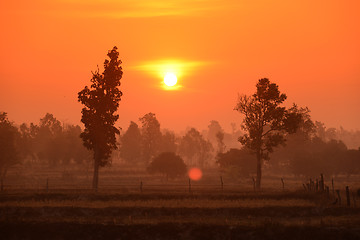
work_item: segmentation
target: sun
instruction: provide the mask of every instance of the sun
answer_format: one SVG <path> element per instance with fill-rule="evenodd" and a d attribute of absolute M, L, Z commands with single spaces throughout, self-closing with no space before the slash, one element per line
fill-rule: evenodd
<path fill-rule="evenodd" d="M 167 72 L 169 73 L 166 73 L 164 77 L 164 81 L 165 85 L 169 86 L 170 87 L 174 86 L 177 82 L 177 78 L 175 74 L 171 72 Z"/>

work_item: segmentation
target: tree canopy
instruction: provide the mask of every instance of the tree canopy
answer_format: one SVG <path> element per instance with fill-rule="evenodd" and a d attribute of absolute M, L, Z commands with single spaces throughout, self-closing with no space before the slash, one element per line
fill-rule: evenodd
<path fill-rule="evenodd" d="M 9 120 L 6 112 L 0 112 L 0 173 L 1 187 L 6 174 L 8 168 L 18 163 L 19 159 L 17 145 L 18 134 L 19 134 L 17 129 Z"/>
<path fill-rule="evenodd" d="M 182 176 L 187 173 L 187 168 L 182 158 L 174 153 L 175 152 L 164 152 L 153 158 L 153 159 L 150 163 L 147 169 L 149 173 L 158 173 L 162 174 L 168 178 L 173 178 L 177 177 Z"/>
<path fill-rule="evenodd" d="M 141 129 L 142 137 L 142 151 L 143 149 L 142 155 L 145 162 L 148 163 L 150 160 L 152 158 L 158 154 L 160 149 L 161 139 L 162 135 L 160 129 L 160 124 L 158 120 L 156 118 L 155 114 L 150 112 L 150 113 L 145 114 L 144 116 L 139 119 L 142 125 Z"/>
<path fill-rule="evenodd" d="M 197 165 L 198 166 L 203 167 L 211 156 L 211 152 L 213 151 L 213 147 L 211 143 L 205 139 L 203 137 L 200 133 L 199 131 L 194 128 L 191 128 L 182 138 L 179 145 L 178 150 L 179 154 L 186 158 L 187 158 L 189 164 L 193 166 Z"/>
<path fill-rule="evenodd" d="M 142 150 L 141 145 L 142 137 L 138 125 L 134 122 L 132 120 L 127 130 L 123 135 L 120 140 L 121 141 L 120 146 L 120 156 L 128 163 L 138 163 L 141 159 L 141 152 Z"/>
<path fill-rule="evenodd" d="M 61 123 L 52 113 L 48 113 L 40 120 L 39 124 L 32 123 L 28 125 L 24 123 L 19 126 L 19 137 L 18 141 L 19 149 L 19 155 L 21 159 L 28 163 L 34 163 L 38 162 L 42 165 L 47 165 L 50 167 L 55 167 L 59 165 L 65 166 L 70 165 L 72 161 L 78 164 L 81 164 L 88 160 L 90 152 L 84 146 L 80 137 L 82 131 L 80 127 L 81 126 Z"/>
<path fill-rule="evenodd" d="M 241 176 L 248 176 L 254 173 L 255 173 L 256 167 L 256 162 L 253 154 L 246 148 L 237 149 L 231 148 L 231 149 L 224 153 L 218 153 L 216 163 L 219 164 L 221 170 L 232 175 Z M 237 172 L 233 172 L 234 169 Z"/>
<path fill-rule="evenodd" d="M 85 147 L 94 152 L 94 169 L 93 188 L 97 190 L 98 180 L 98 168 L 104 166 L 109 163 L 109 158 L 112 150 L 117 148 L 116 143 L 116 134 L 119 134 L 119 129 L 114 125 L 120 116 L 115 113 L 118 109 L 122 94 L 122 93 L 119 89 L 120 83 L 123 73 L 117 47 L 115 47 L 106 54 L 110 58 L 104 61 L 104 70 L 102 74 L 98 70 L 92 73 L 91 83 L 90 87 L 86 86 L 83 90 L 78 93 L 78 101 L 82 103 L 84 107 L 82 110 L 82 116 L 81 121 L 85 124 L 85 129 L 81 134 Z"/>
<path fill-rule="evenodd" d="M 274 147 L 285 143 L 285 139 L 286 133 L 292 133 L 296 132 L 302 117 L 298 110 L 296 105 L 289 109 L 282 106 L 283 102 L 286 100 L 287 96 L 279 91 L 278 85 L 270 82 L 267 78 L 264 78 L 259 80 L 256 86 L 257 90 L 253 95 L 249 96 L 243 95 L 239 96 L 235 109 L 245 116 L 241 126 L 241 127 L 245 132 L 245 134 L 239 138 L 240 143 L 255 153 L 257 161 L 257 171 L 256 186 L 259 190 L 261 185 L 262 166 L 262 162 L 269 159 L 269 153 L 273 152 Z"/>

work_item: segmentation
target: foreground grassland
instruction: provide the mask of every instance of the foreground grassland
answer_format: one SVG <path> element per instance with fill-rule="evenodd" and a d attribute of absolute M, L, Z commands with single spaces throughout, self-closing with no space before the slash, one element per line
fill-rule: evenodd
<path fill-rule="evenodd" d="M 48 192 L 30 191 L 8 191 L 0 195 L 0 239 L 360 239 L 360 208 L 354 206 L 334 205 L 332 200 L 321 194 L 307 193 L 303 191 L 267 192 L 260 193 L 228 191 L 202 191 L 198 188 L 196 192 L 190 193 L 181 191 L 134 193 L 127 193 L 103 190 L 97 193 L 86 190 L 53 190 Z"/>

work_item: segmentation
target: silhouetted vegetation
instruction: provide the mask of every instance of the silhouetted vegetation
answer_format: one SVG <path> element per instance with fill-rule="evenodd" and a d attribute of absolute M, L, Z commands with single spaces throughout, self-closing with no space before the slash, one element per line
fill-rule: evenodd
<path fill-rule="evenodd" d="M 187 171 L 187 168 L 182 158 L 174 153 L 175 152 L 164 152 L 153 158 L 153 159 L 150 163 L 147 169 L 149 173 L 159 173 L 165 176 L 167 180 L 169 178 L 174 178 L 185 175 Z"/>
<path fill-rule="evenodd" d="M 17 149 L 18 130 L 9 120 L 6 112 L 0 112 L 0 171 L 1 191 L 3 188 L 3 181 L 8 170 L 12 166 L 19 163 L 19 158 Z"/>
<path fill-rule="evenodd" d="M 174 132 L 172 132 L 169 130 L 165 130 L 162 135 L 160 147 L 160 152 L 177 152 L 178 149 L 177 138 Z"/>
<path fill-rule="evenodd" d="M 216 161 L 219 165 L 220 169 L 227 174 L 233 177 L 248 177 L 248 176 L 256 173 L 256 159 L 254 155 L 250 150 L 246 148 L 238 149 L 233 149 L 233 148 L 224 153 L 219 153 L 217 156 L 217 161 Z"/>
<path fill-rule="evenodd" d="M 32 123 L 29 126 L 24 123 L 19 126 L 18 152 L 22 162 L 29 165 L 35 164 L 39 164 L 50 167 L 68 166 L 74 163 L 80 165 L 87 163 L 87 162 L 91 153 L 84 147 L 80 138 L 81 130 L 80 126 L 77 125 L 63 124 L 53 116 L 53 114 L 48 113 L 40 120 L 39 125 Z"/>
<path fill-rule="evenodd" d="M 264 160 L 269 160 L 269 154 L 273 152 L 273 148 L 286 142 L 285 133 L 295 133 L 301 120 L 301 115 L 295 105 L 289 109 L 280 106 L 286 100 L 287 96 L 279 91 L 278 86 L 274 83 L 272 83 L 266 78 L 260 80 L 256 85 L 257 88 L 256 93 L 251 96 L 241 95 L 234 109 L 245 115 L 242 125 L 242 129 L 245 130 L 245 134 L 239 138 L 240 143 L 249 149 L 253 151 L 256 156 L 257 162 L 257 167 L 256 188 L 260 190 L 262 171 L 262 165 Z"/>
<path fill-rule="evenodd" d="M 120 143 L 120 156 L 125 162 L 130 163 L 137 163 L 141 161 L 142 145 L 141 146 L 142 141 L 142 137 L 138 125 L 134 122 L 132 120 L 126 132 L 121 136 Z"/>
<path fill-rule="evenodd" d="M 325 142 L 318 138 L 314 138 L 302 145 L 292 151 L 293 156 L 290 162 L 290 166 L 291 170 L 294 174 L 301 175 L 313 176 L 320 172 L 321 172 L 327 175 L 348 174 L 358 174 L 360 171 L 360 150 L 348 150 L 344 143 L 336 140 L 332 140 Z"/>
<path fill-rule="evenodd" d="M 213 150 L 212 144 L 201 135 L 199 131 L 194 128 L 192 128 L 181 138 L 178 150 L 179 154 L 185 158 L 189 166 L 197 166 L 204 167 L 207 163 L 209 159 L 212 155 L 211 154 Z"/>
<path fill-rule="evenodd" d="M 141 121 L 142 125 L 141 129 L 142 137 L 142 155 L 143 159 L 147 164 L 150 160 L 150 159 L 157 155 L 160 151 L 161 137 L 162 137 L 160 129 L 160 124 L 156 117 L 154 113 L 149 113 L 138 119 Z"/>
<path fill-rule="evenodd" d="M 93 74 L 90 87 L 86 86 L 83 90 L 78 93 L 78 101 L 84 105 L 81 121 L 84 123 L 85 127 L 84 131 L 80 135 L 84 142 L 84 146 L 93 151 L 94 155 L 94 165 L 93 188 L 98 189 L 98 182 L 99 168 L 108 164 L 112 150 L 117 148 L 116 143 L 116 134 L 120 134 L 119 129 L 114 126 L 119 117 L 116 113 L 121 99 L 122 93 L 118 88 L 123 74 L 121 65 L 121 60 L 118 59 L 119 54 L 115 46 L 107 55 L 110 60 L 105 59 L 104 66 L 104 70 L 102 74 L 100 74 L 99 69 L 91 74 Z"/>
<path fill-rule="evenodd" d="M 333 139 L 326 140 L 325 136 L 324 125 L 317 122 L 313 123 L 310 116 L 308 109 L 299 109 L 302 115 L 302 119 L 300 123 L 299 128 L 296 133 L 287 136 L 286 146 L 278 149 L 273 156 L 274 161 L 272 165 L 273 169 L 278 170 L 284 173 L 292 173 L 297 175 L 314 176 L 321 172 L 327 175 L 349 174 L 358 174 L 360 171 L 360 150 L 348 149 L 347 147 L 342 141 Z"/>
<path fill-rule="evenodd" d="M 358 130 L 350 130 L 352 131 L 347 130 L 340 126 L 339 130 L 333 127 L 327 128 L 324 123 L 317 121 L 315 121 L 317 136 L 323 140 L 324 141 L 335 140 L 339 140 L 343 142 L 347 145 L 348 148 L 353 149 L 358 149 L 360 146 L 360 131 Z"/>

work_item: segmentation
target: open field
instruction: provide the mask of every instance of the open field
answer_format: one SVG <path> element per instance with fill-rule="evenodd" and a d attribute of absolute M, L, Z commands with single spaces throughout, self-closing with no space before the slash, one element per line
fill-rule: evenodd
<path fill-rule="evenodd" d="M 73 166 L 66 168 L 51 168 L 36 165 L 32 166 L 22 165 L 9 169 L 4 184 L 5 190 L 14 190 L 18 189 L 22 191 L 27 189 L 36 190 L 45 190 L 47 186 L 49 190 L 56 189 L 90 189 L 92 180 L 92 166 Z M 149 175 L 145 170 L 145 167 L 139 168 L 130 167 L 114 164 L 113 166 L 102 168 L 100 172 L 99 189 L 113 190 L 120 191 L 124 193 L 139 193 L 140 182 L 142 182 L 144 192 L 175 192 L 188 191 L 188 179 L 185 175 L 185 177 L 167 181 L 160 176 Z M 192 189 L 200 188 L 203 192 L 206 188 L 209 192 L 221 190 L 220 175 L 224 183 L 223 188 L 225 192 L 253 191 L 253 181 L 250 176 L 246 176 L 235 178 L 221 172 L 216 168 L 203 169 L 203 176 L 201 180 L 196 182 L 192 180 Z M 309 181 L 309 176 L 302 176 L 271 174 L 265 169 L 263 173 L 262 188 L 267 191 L 282 191 L 282 185 L 281 178 L 283 178 L 285 183 L 285 190 L 294 191 L 303 189 L 302 184 Z M 335 189 L 345 189 L 345 186 L 350 186 L 350 190 L 360 189 L 360 175 L 356 175 L 344 176 L 346 175 L 330 176 L 324 175 L 325 184 L 331 187 L 331 180 L 334 179 Z M 320 173 L 316 176 L 310 176 L 314 180 L 320 177 Z"/>
<path fill-rule="evenodd" d="M 206 191 L 202 192 L 198 188 L 198 193 L 137 193 L 124 194 L 119 192 L 103 191 L 96 193 L 89 191 L 59 190 L 46 193 L 33 191 L 10 191 L 0 196 L 0 231 L 4 239 L 180 239 L 318 239 L 360 239 L 360 207 L 349 207 L 333 205 L 332 201 L 319 194 L 312 194 L 299 191 L 285 192 L 269 192 L 255 193 L 251 192 L 233 193 L 227 193 L 216 191 L 210 193 Z"/>
<path fill-rule="evenodd" d="M 190 191 L 187 178 L 165 181 L 161 177 L 148 175 L 143 171 L 137 169 L 113 167 L 102 170 L 100 177 L 100 190 L 96 193 L 90 189 L 91 178 L 86 171 L 76 170 L 54 170 L 43 168 L 15 169 L 10 172 L 4 186 L 4 191 L 0 193 L 0 227 L 1 239 L 360 239 L 360 202 L 356 192 L 359 186 L 359 176 L 334 176 L 335 189 L 341 189 L 342 204 L 334 204 L 335 198 L 331 190 L 329 198 L 326 194 L 306 192 L 301 185 L 307 181 L 306 177 L 264 175 L 262 192 L 253 192 L 252 178 L 232 179 L 223 175 L 224 185 L 222 189 L 219 179 L 219 172 L 210 170 L 204 172 L 203 178 L 199 182 L 192 181 Z M 345 186 L 350 186 L 352 200 L 350 207 L 346 206 Z M 326 185 L 330 185 L 331 180 L 330 176 L 324 176 Z M 279 177 L 285 179 L 285 186 L 283 190 Z"/>

